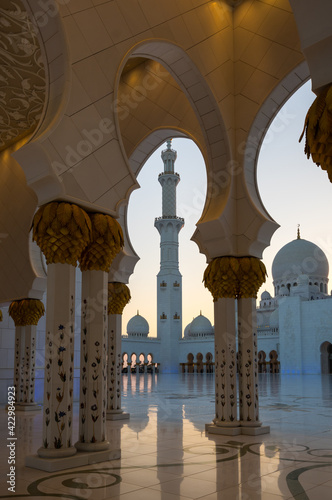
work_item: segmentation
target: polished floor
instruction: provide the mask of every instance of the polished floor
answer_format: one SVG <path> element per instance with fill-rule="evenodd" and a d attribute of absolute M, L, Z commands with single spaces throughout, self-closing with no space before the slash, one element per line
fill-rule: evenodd
<path fill-rule="evenodd" d="M 117 446 L 121 443 L 122 456 L 119 460 L 53 473 L 48 473 L 24 467 L 25 454 L 34 454 L 41 443 L 42 414 L 16 416 L 16 493 L 8 492 L 7 475 L 9 471 L 7 440 L 8 433 L 6 411 L 1 410 L 1 465 L 0 498 L 33 499 L 67 499 L 174 500 L 189 499 L 212 500 L 274 500 L 283 499 L 312 500 L 332 500 L 332 375 L 319 376 L 311 375 L 306 376 L 261 374 L 259 379 L 260 395 L 260 416 L 263 423 L 271 426 L 271 434 L 259 436 L 218 436 L 205 434 L 204 427 L 214 417 L 214 375 L 206 374 L 161 375 L 138 374 L 123 376 L 123 408 L 132 415 L 129 421 L 108 423 L 108 438 Z M 77 408 L 73 433 L 77 435 Z"/>

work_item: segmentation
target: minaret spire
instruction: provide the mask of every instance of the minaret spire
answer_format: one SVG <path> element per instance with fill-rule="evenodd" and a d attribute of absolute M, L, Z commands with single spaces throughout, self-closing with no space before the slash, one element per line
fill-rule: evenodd
<path fill-rule="evenodd" d="M 178 359 L 178 342 L 182 335 L 182 277 L 179 270 L 179 260 L 178 253 L 179 249 L 178 236 L 180 231 L 184 224 L 184 220 L 176 215 L 176 188 L 180 180 L 179 174 L 174 171 L 174 166 L 178 153 L 172 149 L 172 142 L 170 138 L 166 143 L 167 148 L 162 151 L 161 156 L 164 166 L 164 171 L 158 175 L 158 180 L 162 188 L 162 216 L 155 219 L 155 226 L 160 234 L 160 270 L 157 276 L 157 337 L 162 341 L 161 351 L 162 355 L 160 368 L 162 372 L 178 372 L 179 368 Z"/>

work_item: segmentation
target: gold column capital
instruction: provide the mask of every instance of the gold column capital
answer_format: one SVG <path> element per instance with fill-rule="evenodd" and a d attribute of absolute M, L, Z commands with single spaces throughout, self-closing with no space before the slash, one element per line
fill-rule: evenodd
<path fill-rule="evenodd" d="M 99 213 L 94 213 L 90 215 L 92 231 L 92 240 L 84 249 L 79 259 L 80 264 L 80 268 L 82 271 L 91 270 L 100 270 L 108 272 L 111 264 L 114 258 L 124 245 L 122 229 L 119 223 L 113 218 L 111 216 Z"/>
<path fill-rule="evenodd" d="M 45 311 L 44 304 L 40 300 L 36 299 L 31 299 L 26 299 L 18 300 L 12 302 L 9 307 L 8 312 L 10 316 L 14 320 L 15 326 L 37 325 L 40 318 L 44 315 Z"/>
<path fill-rule="evenodd" d="M 216 258 L 211 261 L 205 271 L 203 279 L 204 285 L 208 288 L 212 295 L 215 302 L 220 298 L 256 298 L 260 286 L 265 282 L 267 274 L 264 263 L 256 257 L 236 257 L 226 256 Z"/>
<path fill-rule="evenodd" d="M 91 222 L 86 212 L 77 205 L 64 202 L 58 202 L 54 201 L 44 205 L 39 208 L 34 217 L 33 224 L 33 239 L 41 249 L 45 256 L 48 264 L 55 263 L 69 264 L 76 267 L 76 263 L 85 247 L 91 240 Z"/>
<path fill-rule="evenodd" d="M 332 83 L 322 89 L 308 110 L 305 120 L 304 128 L 299 141 L 301 141 L 304 135 L 306 136 L 304 151 L 308 159 L 311 157 L 313 162 L 327 172 L 330 182 L 332 182 Z"/>
<path fill-rule="evenodd" d="M 116 282 L 108 283 L 108 292 L 109 296 L 108 301 L 108 315 L 113 314 L 122 314 L 124 308 L 131 299 L 131 295 L 128 286 L 122 283 Z"/>

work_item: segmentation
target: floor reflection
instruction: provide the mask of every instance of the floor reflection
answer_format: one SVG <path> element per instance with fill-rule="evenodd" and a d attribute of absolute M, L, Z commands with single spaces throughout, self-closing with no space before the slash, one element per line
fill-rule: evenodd
<path fill-rule="evenodd" d="M 174 375 L 128 373 L 123 375 L 123 387 L 122 408 L 130 414 L 130 421 L 107 422 L 108 438 L 114 447 L 121 446 L 122 459 L 51 474 L 24 467 L 24 455 L 34 453 L 41 443 L 41 413 L 34 415 L 17 415 L 17 480 L 15 498 L 60 498 L 67 499 L 172 500 L 193 499 L 208 500 L 265 499 L 330 500 L 332 481 L 332 377 L 259 374 L 260 418 L 263 423 L 271 426 L 271 434 L 261 436 L 227 436 L 205 435 L 204 426 L 214 417 L 214 374 L 184 374 Z M 1 498 L 11 498 L 7 493 L 6 475 L 8 471 L 6 446 L 1 449 Z M 6 442 L 7 414 L 2 410 L 0 431 L 2 442 Z M 78 433 L 78 409 L 75 405 L 73 433 Z"/>

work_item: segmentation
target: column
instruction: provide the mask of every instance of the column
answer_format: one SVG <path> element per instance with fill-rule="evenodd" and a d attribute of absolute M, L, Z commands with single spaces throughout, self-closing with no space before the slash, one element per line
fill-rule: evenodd
<path fill-rule="evenodd" d="M 236 379 L 237 373 L 236 350 L 236 318 L 235 301 L 237 294 L 236 264 L 230 257 L 221 257 L 213 260 L 207 268 L 204 274 L 204 284 L 211 291 L 214 301 L 215 327 L 215 417 L 213 421 L 213 425 L 207 423 L 206 428 L 208 432 L 221 434 L 236 435 L 241 433 L 240 423 L 237 414 L 237 386 Z"/>
<path fill-rule="evenodd" d="M 15 324 L 15 347 L 14 370 L 14 382 L 16 398 L 16 411 L 40 410 L 40 408 L 34 400 L 35 388 L 35 359 L 36 337 L 36 332 L 38 321 L 45 311 L 43 303 L 39 300 L 35 299 L 25 299 L 12 302 L 8 310 L 9 314 L 13 319 Z"/>
<path fill-rule="evenodd" d="M 122 328 L 122 314 L 124 308 L 130 299 L 130 292 L 128 287 L 122 283 L 115 282 L 108 284 L 109 301 L 108 302 L 108 348 L 107 355 L 108 359 L 107 366 L 107 379 L 108 383 L 107 400 L 107 419 L 112 420 L 127 419 L 130 415 L 122 410 L 121 405 L 121 390 L 122 368 L 121 334 Z"/>
<path fill-rule="evenodd" d="M 44 465 L 43 459 L 61 458 L 73 456 L 77 450 L 72 444 L 73 371 L 74 348 L 75 286 L 75 269 L 77 261 L 83 250 L 91 239 L 91 223 L 86 213 L 76 205 L 62 202 L 52 202 L 41 207 L 35 215 L 33 223 L 33 237 L 45 255 L 48 266 L 47 273 L 47 287 L 45 361 L 44 401 L 43 420 L 43 440 L 42 445 L 37 452 L 41 459 L 37 460 L 37 466 L 32 457 L 27 457 L 26 464 L 35 467 L 43 469 Z M 57 470 L 62 467 L 58 461 L 51 466 L 48 461 L 45 470 Z"/>
<path fill-rule="evenodd" d="M 262 427 L 262 423 L 259 420 L 258 383 L 257 337 L 257 324 L 256 303 L 257 293 L 261 285 L 265 280 L 266 272 L 264 264 L 258 259 L 253 257 L 244 257 L 240 259 L 238 301 L 238 354 L 239 376 L 239 396 L 240 420 L 242 429 L 241 433 L 254 435 L 268 433 L 271 429 L 266 426 Z"/>
<path fill-rule="evenodd" d="M 252 257 L 218 257 L 211 262 L 204 273 L 204 284 L 209 289 L 213 296 L 215 304 L 215 349 L 216 415 L 213 425 L 206 425 L 207 430 L 212 433 L 229 434 L 261 434 L 269 432 L 269 427 L 262 427 L 258 417 L 257 355 L 256 310 L 255 298 L 260 287 L 265 282 L 266 270 L 264 265 L 259 259 Z M 235 308 L 235 298 L 238 302 L 238 363 L 240 375 L 239 380 L 239 397 L 240 419 L 237 419 L 237 407 L 236 376 L 236 332 L 237 328 Z"/>
<path fill-rule="evenodd" d="M 107 383 L 106 363 L 107 343 L 107 321 L 108 291 L 107 284 L 109 268 L 113 259 L 123 246 L 123 239 L 121 227 L 112 217 L 102 214 L 91 214 L 92 240 L 83 252 L 80 258 L 80 267 L 82 271 L 82 319 L 81 342 L 81 371 L 79 423 L 79 440 L 75 445 L 78 450 L 93 452 L 108 450 L 110 446 L 106 436 L 106 415 Z"/>
<path fill-rule="evenodd" d="M 235 300 L 232 298 L 223 298 L 216 300 L 214 305 L 215 317 L 215 417 L 213 421 L 216 426 L 224 429 L 227 434 L 235 435 L 241 433 L 240 426 L 237 415 L 237 389 L 236 334 Z"/>
<path fill-rule="evenodd" d="M 243 298 L 238 300 L 238 352 L 239 374 L 239 393 L 240 415 L 241 426 L 246 427 L 260 427 L 259 416 L 258 393 L 257 333 L 256 306 L 256 301 L 252 298 Z"/>

